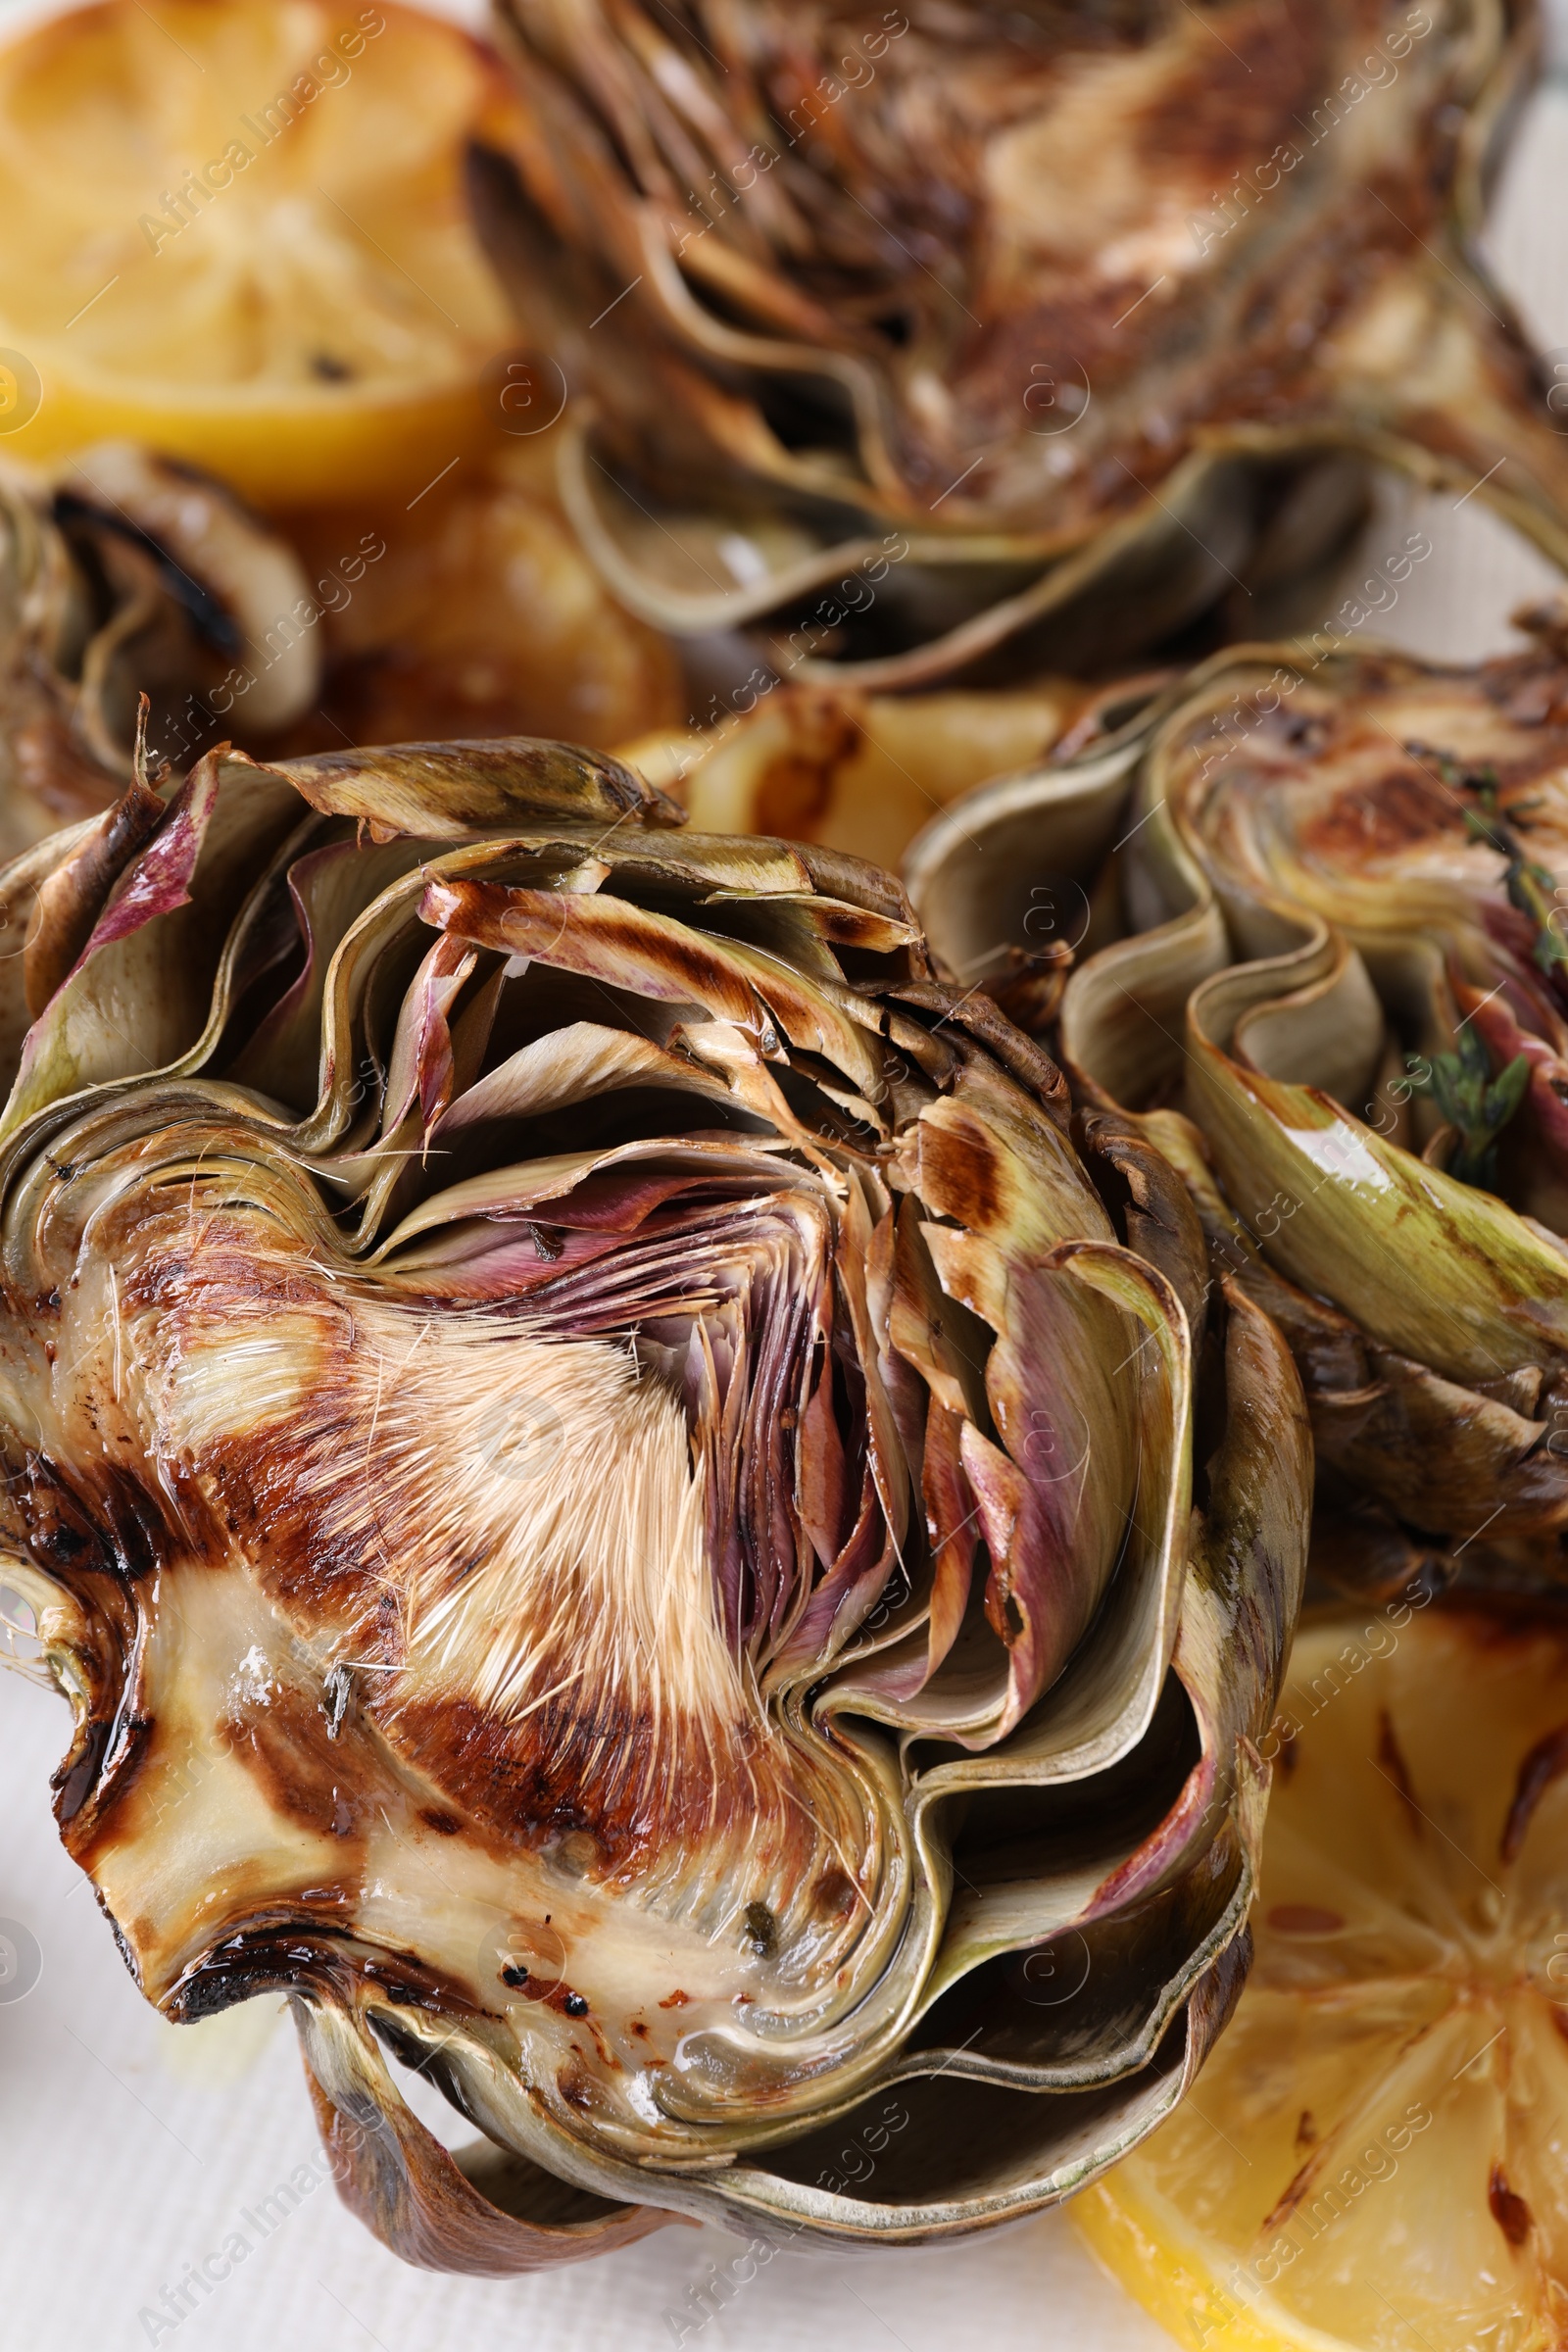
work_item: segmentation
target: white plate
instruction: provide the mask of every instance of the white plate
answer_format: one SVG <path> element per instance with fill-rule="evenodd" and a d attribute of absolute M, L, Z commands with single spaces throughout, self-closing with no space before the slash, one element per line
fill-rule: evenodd
<path fill-rule="evenodd" d="M 1168 2352 L 1168 2339 L 1100 2275 L 1058 2215 L 955 2249 L 844 2258 L 781 2254 L 704 2325 L 690 2294 L 738 2250 L 717 2232 L 675 2228 L 616 2256 L 514 2283 L 472 2282 L 409 2270 L 375 2244 L 338 2204 L 326 2177 L 282 2005 L 262 2000 L 195 2029 L 168 2027 L 139 1999 L 84 1880 L 60 1849 L 48 1808 L 48 1779 L 68 1737 L 65 1704 L 8 1674 L 0 1677 L 0 1780 L 9 1815 L 0 1877 L 0 1924 L 20 1922 L 40 1948 L 38 1980 L 21 2000 L 0 1996 L 0 2211 L 5 2217 L 0 2333 L 9 2352 L 124 2352 L 150 2344 L 227 2352 L 634 2352 L 683 2343 L 702 2352 Z M 1366 536 L 1368 571 L 1417 524 L 1435 547 L 1377 624 L 1385 638 L 1445 659 L 1473 659 L 1515 643 L 1506 615 L 1520 601 L 1548 592 L 1556 576 L 1476 501 L 1419 500 L 1392 486 Z M 1568 79 L 1557 77 L 1536 101 L 1497 201 L 1493 233 L 1495 266 L 1544 348 L 1568 347 Z M 0 27 L 57 12 L 32 0 L 0 0 Z M 1568 66 L 1568 0 L 1552 0 L 1559 52 Z M 187 2310 L 175 2324 L 164 2296 L 184 2279 Z M 480 23 L 482 7 L 453 0 L 445 13 Z"/>

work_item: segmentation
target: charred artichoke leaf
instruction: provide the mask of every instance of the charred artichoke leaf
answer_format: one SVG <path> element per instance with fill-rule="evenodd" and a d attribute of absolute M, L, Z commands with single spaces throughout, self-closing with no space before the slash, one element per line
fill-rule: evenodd
<path fill-rule="evenodd" d="M 1153 2125 L 1195 2072 L 1245 1972 L 1245 1858 L 1258 1795 L 1235 1759 L 1282 1659 L 1306 1542 L 1299 1398 L 1277 1371 L 1262 1393 L 1237 1303 L 1210 1372 L 1230 1468 L 1208 1467 L 1212 1525 L 1191 1514 L 1196 1333 L 1204 1312 L 1118 1229 L 1123 1191 L 1190 1293 L 1175 1213 L 1131 1130 L 1107 1206 L 1072 1146 L 1065 1085 L 1042 1050 L 936 980 L 906 901 L 885 875 L 819 849 L 673 833 L 656 797 L 564 747 L 380 751 L 293 773 L 216 754 L 172 789 L 149 837 L 140 801 L 58 851 L 76 956 L 24 1041 L 3 1135 L 5 1548 L 77 1718 L 57 1810 L 147 1996 L 176 2020 L 286 1987 L 346 2194 L 412 2260 L 499 2273 L 621 2242 L 670 2212 L 889 2241 L 975 2227 L 1059 2196 Z M 950 2066 L 942 2005 L 1068 1931 L 1103 1956 L 1084 2019 L 1043 2008 Z M 438 2080 L 494 2149 L 450 2160 L 402 2106 L 381 2051 Z M 910 2119 L 870 2194 L 823 2178 L 822 2136 L 870 2124 L 892 2098 Z M 1248 1645 L 1234 1699 L 1214 1680 L 1229 1606 Z M 10 871 L 5 904 L 28 906 L 43 864 Z"/>
<path fill-rule="evenodd" d="M 277 768 L 321 814 L 363 818 L 374 840 L 398 834 L 424 840 L 465 840 L 477 830 L 511 827 L 521 809 L 534 819 L 560 814 L 587 824 L 600 817 L 608 825 L 633 814 L 653 823 L 678 823 L 680 811 L 627 768 L 606 755 L 558 744 L 512 738 L 461 746 L 412 744 L 376 752 L 332 753 L 281 762 Z"/>
<path fill-rule="evenodd" d="M 634 2243 L 668 2219 L 655 2208 L 620 2205 L 579 2189 L 525 2159 L 482 2141 L 454 2157 L 404 2101 L 374 2036 L 348 2012 L 295 1996 L 302 2051 L 322 2140 L 343 2199 L 374 2234 L 419 2267 L 495 2277 L 521 2274 Z"/>
<path fill-rule="evenodd" d="M 0 853 L 12 858 L 54 828 L 87 818 L 118 804 L 132 774 L 139 696 L 151 694 L 154 758 L 181 759 L 220 730 L 211 705 L 249 647 L 266 649 L 247 677 L 238 710 L 248 738 L 263 741 L 299 717 L 315 701 L 321 671 L 318 639 L 293 617 L 309 600 L 309 583 L 296 554 L 218 483 L 128 443 L 112 442 L 88 447 L 49 475 L 11 466 L 0 469 L 0 688 L 6 720 L 0 735 Z"/>
<path fill-rule="evenodd" d="M 1231 0 L 1216 8 L 1029 14 L 986 6 L 949 15 L 778 4 L 561 8 L 552 0 L 506 0 L 498 14 L 519 99 L 512 153 L 475 156 L 472 193 L 483 235 L 528 329 L 554 352 L 582 401 L 561 441 L 562 491 L 583 542 L 624 602 L 664 628 L 697 632 L 769 619 L 795 678 L 847 666 L 869 686 L 950 675 L 1007 641 L 1065 665 L 1171 630 L 1245 575 L 1251 589 L 1318 564 L 1353 521 L 1362 479 L 1352 452 L 1489 498 L 1559 562 L 1568 562 L 1568 467 L 1531 351 L 1474 256 L 1481 188 L 1534 49 L 1531 12 L 1465 0 L 1415 9 L 1354 0 Z"/>

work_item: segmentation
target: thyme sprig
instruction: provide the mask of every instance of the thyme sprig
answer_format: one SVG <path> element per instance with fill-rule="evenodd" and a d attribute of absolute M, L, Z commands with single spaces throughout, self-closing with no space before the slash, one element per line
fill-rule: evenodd
<path fill-rule="evenodd" d="M 1414 1078 L 1415 1090 L 1431 1097 L 1445 1121 L 1456 1130 L 1459 1140 L 1447 1163 L 1447 1172 L 1459 1181 L 1487 1190 L 1496 1190 L 1496 1149 L 1498 1137 L 1519 1109 L 1529 1084 L 1530 1062 L 1524 1053 L 1517 1055 L 1494 1078 L 1488 1047 L 1472 1025 L 1458 1030 L 1454 1053 L 1430 1056 L 1430 1074 Z"/>
<path fill-rule="evenodd" d="M 1556 876 L 1531 857 L 1521 834 L 1529 829 L 1530 810 L 1539 804 L 1519 804 L 1505 815 L 1499 806 L 1499 778 L 1491 764 L 1472 769 L 1440 749 L 1412 741 L 1404 747 L 1410 757 L 1435 766 L 1441 779 L 1450 790 L 1467 792 L 1481 802 L 1479 810 L 1467 806 L 1463 812 L 1467 833 L 1481 840 L 1505 859 L 1505 890 L 1510 904 L 1526 916 L 1534 930 L 1533 959 L 1548 976 L 1568 964 L 1568 944 L 1551 925 L 1558 908 Z"/>

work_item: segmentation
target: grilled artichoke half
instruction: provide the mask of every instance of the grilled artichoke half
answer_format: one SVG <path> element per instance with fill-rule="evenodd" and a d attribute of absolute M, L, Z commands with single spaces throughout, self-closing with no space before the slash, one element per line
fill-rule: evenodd
<path fill-rule="evenodd" d="M 244 713 L 251 741 L 264 742 L 311 708 L 320 681 L 320 647 L 301 609 L 320 617 L 297 556 L 217 482 L 126 441 L 104 441 L 45 475 L 15 466 L 0 470 L 0 857 L 13 858 L 61 825 L 111 808 L 130 783 L 139 696 L 146 690 L 152 758 L 168 757 L 183 766 L 221 727 L 206 698 L 240 664 L 249 678 Z"/>
<path fill-rule="evenodd" d="M 1372 1577 L 1406 1572 L 1394 1522 L 1445 1543 L 1467 1570 L 1520 1546 L 1533 1571 L 1561 1574 L 1568 1516 L 1568 663 L 1558 622 L 1546 615 L 1533 650 L 1469 670 L 1432 667 L 1396 655 L 1294 646 L 1225 655 L 1163 699 L 1118 744 L 960 802 L 914 845 L 910 885 L 937 948 L 959 968 L 983 973 L 989 924 L 1027 947 L 1031 897 L 1081 900 L 1087 955 L 1060 996 L 1063 1064 L 1091 1098 L 1148 1114 L 1137 1123 L 1186 1169 L 1212 1242 L 1289 1336 L 1309 1397 L 1323 1497 L 1351 1516 L 1338 1543 Z M 981 895 L 1003 873 L 1012 899 Z"/>
<path fill-rule="evenodd" d="M 1 1127 L 7 1553 L 77 1714 L 58 1812 L 146 1994 L 174 2020 L 289 1987 L 325 2134 L 350 2202 L 400 2252 L 426 2265 L 499 2273 L 612 2247 L 680 2212 L 831 2242 L 923 2238 L 1029 2212 L 1089 2178 L 1172 2107 L 1224 2020 L 1247 1964 L 1246 1915 L 1268 1769 L 1259 1756 L 1303 1575 L 1309 1446 L 1299 1388 L 1274 1325 L 1229 1281 L 1207 1298 L 1201 1234 L 1180 1184 L 1125 1122 L 1072 1118 L 1060 1072 L 988 1004 L 939 986 L 897 885 L 829 852 L 675 833 L 670 805 L 594 755 L 519 742 L 340 755 L 270 768 L 209 755 L 171 799 L 138 784 L 108 818 L 49 842 L 4 875 L 11 1019 L 17 1075 Z M 402 2102 L 384 2049 L 435 2078 L 487 2140 L 455 2161 Z"/>
<path fill-rule="evenodd" d="M 1249 592 L 1323 559 L 1356 512 L 1359 454 L 1483 495 L 1568 565 L 1568 455 L 1535 359 L 1470 253 L 1485 167 L 1533 51 L 1532 13 L 1487 0 L 1136 0 L 1122 7 L 850 7 L 773 0 L 608 5 L 500 0 L 522 107 L 516 155 L 474 160 L 480 225 L 525 325 L 590 400 L 563 444 L 564 488 L 583 540 L 624 601 L 665 629 L 696 632 L 767 618 L 795 676 L 844 663 L 865 684 L 908 684 L 973 663 L 1012 638 L 1014 658 L 1071 667 L 1169 632 L 1247 578 Z"/>

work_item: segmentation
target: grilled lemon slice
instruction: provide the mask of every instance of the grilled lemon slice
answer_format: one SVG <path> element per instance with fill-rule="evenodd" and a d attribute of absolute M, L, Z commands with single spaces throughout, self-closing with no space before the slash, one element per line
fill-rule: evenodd
<path fill-rule="evenodd" d="M 107 436 L 129 436 L 212 469 L 263 504 L 290 503 L 402 487 L 407 499 L 486 430 L 482 368 L 514 334 L 468 226 L 461 188 L 464 142 L 505 104 L 488 53 L 457 28 L 387 1 L 108 0 L 34 28 L 0 57 L 0 453 L 42 458 Z"/>
<path fill-rule="evenodd" d="M 1568 2341 L 1568 1617 L 1412 1606 L 1410 1600 L 1302 1629 L 1276 1731 L 1279 1750 L 1256 1915 L 1257 1965 L 1230 2028 L 1179 2114 L 1072 2207 L 1091 2248 L 1190 2352 L 1543 2352 Z"/>

